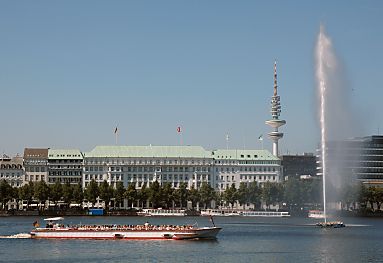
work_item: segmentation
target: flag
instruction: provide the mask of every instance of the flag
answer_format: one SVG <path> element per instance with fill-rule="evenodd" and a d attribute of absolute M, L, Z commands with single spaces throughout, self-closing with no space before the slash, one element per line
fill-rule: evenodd
<path fill-rule="evenodd" d="M 115 135 L 117 133 L 118 129 L 117 125 L 114 131 Z"/>
<path fill-rule="evenodd" d="M 258 139 L 259 141 L 263 141 L 263 135 L 261 134 Z"/>
<path fill-rule="evenodd" d="M 37 228 L 38 226 L 39 228 L 39 225 L 38 221 L 34 221 L 33 224 L 33 226 Z"/>
<path fill-rule="evenodd" d="M 181 127 L 179 127 L 181 126 L 177 127 L 177 132 L 180 133 L 181 131 Z"/>

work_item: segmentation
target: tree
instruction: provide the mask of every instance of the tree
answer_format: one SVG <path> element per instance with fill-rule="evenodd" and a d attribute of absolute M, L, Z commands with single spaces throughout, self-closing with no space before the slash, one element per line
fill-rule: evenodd
<path fill-rule="evenodd" d="M 44 182 L 46 181 L 40 181 L 34 184 L 34 197 L 38 200 L 41 205 L 41 203 L 45 204 L 46 201 L 50 195 L 50 189 L 46 183 Z"/>
<path fill-rule="evenodd" d="M 174 198 L 174 190 L 171 185 L 170 183 L 164 183 L 164 184 L 160 192 L 161 192 L 161 200 L 160 202 L 162 206 L 168 208 L 173 206 Z"/>
<path fill-rule="evenodd" d="M 199 191 L 200 200 L 204 207 L 205 209 L 208 205 L 210 207 L 209 203 L 215 198 L 215 193 L 213 188 L 208 183 L 204 182 L 203 182 Z"/>
<path fill-rule="evenodd" d="M 99 188 L 99 195 L 101 199 L 105 202 L 105 209 L 108 210 L 109 210 L 109 205 L 110 201 L 113 196 L 114 189 L 113 186 L 109 185 L 109 184 L 105 179 L 101 184 Z"/>
<path fill-rule="evenodd" d="M 80 183 L 78 183 L 78 184 L 74 186 L 73 191 L 73 195 L 72 200 L 73 200 L 78 204 L 82 204 L 84 197 L 84 193 L 82 187 Z"/>
<path fill-rule="evenodd" d="M 247 186 L 244 182 L 241 182 L 239 188 L 237 192 L 238 201 L 241 206 L 249 202 L 249 190 Z"/>
<path fill-rule="evenodd" d="M 33 182 L 28 182 L 30 183 L 26 184 L 19 188 L 19 197 L 22 201 L 23 200 L 27 201 L 27 209 L 29 209 L 29 205 L 33 198 L 34 192 L 34 187 Z"/>
<path fill-rule="evenodd" d="M 256 207 L 260 206 L 260 189 L 256 181 L 252 181 L 254 182 L 251 182 L 248 189 L 249 201 L 251 203 Z"/>
<path fill-rule="evenodd" d="M 120 181 L 116 183 L 116 188 L 114 192 L 114 195 L 115 201 L 118 205 L 118 207 L 121 207 L 121 204 L 123 201 L 125 190 L 124 185 L 123 187 L 123 182 Z"/>
<path fill-rule="evenodd" d="M 127 200 L 128 202 L 128 207 L 130 201 L 131 203 L 132 208 L 134 205 L 134 203 L 137 199 L 137 192 L 134 183 L 129 183 L 127 188 L 124 194 L 124 196 Z"/>
<path fill-rule="evenodd" d="M 74 194 L 74 190 L 70 183 L 68 182 L 62 186 L 62 198 L 64 202 L 70 206 L 71 202 L 73 199 Z"/>
<path fill-rule="evenodd" d="M 146 203 L 148 199 L 149 194 L 149 190 L 146 186 L 146 183 L 144 183 L 141 187 L 141 188 L 137 193 L 137 199 L 139 203 L 139 207 L 143 207 L 144 207 L 144 203 Z M 141 205 L 142 203 L 142 206 Z"/>
<path fill-rule="evenodd" d="M 158 208 L 161 203 L 161 196 L 162 198 L 161 188 L 158 182 L 156 181 L 155 180 L 152 184 L 151 182 L 148 193 L 148 198 L 151 203 L 153 208 Z"/>
<path fill-rule="evenodd" d="M 193 187 L 195 186 L 193 185 L 192 185 L 189 191 L 188 198 L 189 196 L 189 200 L 193 203 L 192 204 L 194 208 L 195 206 L 199 201 L 200 203 L 200 198 L 199 191 Z"/>
<path fill-rule="evenodd" d="M 63 193 L 63 188 L 60 182 L 56 182 L 55 184 L 49 186 L 50 193 L 49 196 L 54 203 L 55 205 L 55 209 L 57 206 L 57 202 L 61 200 Z"/>
<path fill-rule="evenodd" d="M 237 195 L 237 190 L 234 183 L 232 183 L 231 187 L 226 188 L 226 189 L 223 196 L 225 201 L 231 205 L 233 207 L 238 198 Z"/>
<path fill-rule="evenodd" d="M 175 196 L 179 199 L 179 203 L 181 208 L 186 207 L 186 203 L 188 198 L 188 193 L 187 184 L 185 182 L 181 182 L 178 189 L 175 190 Z"/>
<path fill-rule="evenodd" d="M 98 185 L 93 178 L 89 183 L 85 190 L 85 196 L 87 200 L 91 202 L 92 206 L 93 207 L 97 200 L 97 198 L 99 195 L 99 189 Z"/>
<path fill-rule="evenodd" d="M 0 199 L 1 205 L 2 203 L 1 209 L 4 209 L 7 202 L 11 199 L 12 195 L 12 188 L 6 180 L 2 179 L 0 182 Z"/>
<path fill-rule="evenodd" d="M 296 210 L 300 209 L 300 208 L 303 203 L 301 191 L 300 183 L 299 179 L 293 178 L 288 178 L 290 179 L 286 181 L 284 185 L 284 199 L 289 206 L 291 211 L 292 210 Z"/>

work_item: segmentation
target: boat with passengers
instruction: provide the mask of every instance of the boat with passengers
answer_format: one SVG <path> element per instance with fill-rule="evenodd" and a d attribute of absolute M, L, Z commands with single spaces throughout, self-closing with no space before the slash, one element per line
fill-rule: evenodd
<path fill-rule="evenodd" d="M 192 225 L 152 225 L 147 222 L 141 225 L 118 225 L 114 224 L 92 225 L 65 225 L 61 223 L 65 218 L 59 217 L 43 219 L 47 222 L 45 227 L 40 227 L 37 221 L 34 224 L 35 228 L 30 232 L 31 238 L 40 239 L 114 239 L 152 239 L 175 240 L 198 239 L 215 239 L 217 235 L 222 228 L 214 226 L 210 227 L 199 227 Z"/>

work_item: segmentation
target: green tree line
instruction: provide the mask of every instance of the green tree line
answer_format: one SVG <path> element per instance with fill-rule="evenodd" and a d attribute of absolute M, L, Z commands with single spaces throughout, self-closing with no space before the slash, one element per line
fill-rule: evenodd
<path fill-rule="evenodd" d="M 267 210 L 272 205 L 279 205 L 285 207 L 290 211 L 299 210 L 305 207 L 314 207 L 322 205 L 322 182 L 318 180 L 301 180 L 293 178 L 281 183 L 266 182 L 260 185 L 256 182 L 246 183 L 241 183 L 237 189 L 233 183 L 222 192 L 215 191 L 210 185 L 204 182 L 198 190 L 193 187 L 187 189 L 187 183 L 181 183 L 178 189 L 172 188 L 170 183 L 165 183 L 161 185 L 156 181 L 151 183 L 148 187 L 144 184 L 140 189 L 136 189 L 134 184 L 130 184 L 125 188 L 122 182 L 117 182 L 116 188 L 103 181 L 100 185 L 93 180 L 89 184 L 84 191 L 80 184 L 74 185 L 56 183 L 48 186 L 44 181 L 26 184 L 18 188 L 12 187 L 4 180 L 0 180 L 0 197 L 1 209 L 5 209 L 8 201 L 13 200 L 23 200 L 27 205 L 35 201 L 43 204 L 48 200 L 56 206 L 60 201 L 69 204 L 73 203 L 82 204 L 86 200 L 94 205 L 98 198 L 104 200 L 108 210 L 110 202 L 115 207 L 121 207 L 126 198 L 129 207 L 176 208 L 186 208 L 188 200 L 192 202 L 193 207 L 199 204 L 200 208 L 210 208 L 212 200 L 222 207 L 238 208 L 238 205 L 254 205 L 256 209 L 261 209 L 262 202 Z M 383 189 L 378 187 L 366 187 L 362 184 L 346 185 L 342 190 L 341 199 L 344 209 L 348 209 L 358 203 L 362 208 L 373 207 L 380 209 L 383 202 Z"/>

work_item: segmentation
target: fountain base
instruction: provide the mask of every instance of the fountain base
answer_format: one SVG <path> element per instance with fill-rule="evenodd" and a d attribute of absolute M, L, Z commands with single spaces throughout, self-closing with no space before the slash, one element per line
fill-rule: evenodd
<path fill-rule="evenodd" d="M 342 222 L 340 221 L 333 221 L 331 222 L 320 222 L 315 225 L 318 226 L 322 228 L 342 228 L 347 226 Z"/>

